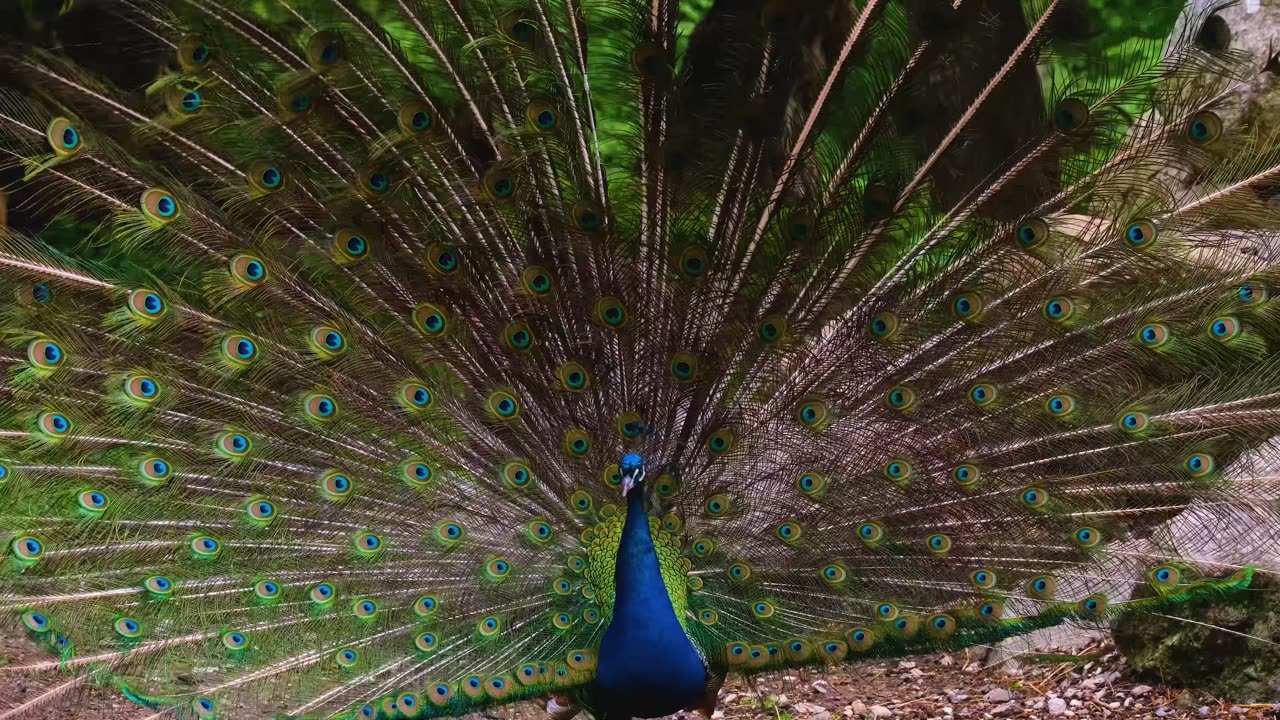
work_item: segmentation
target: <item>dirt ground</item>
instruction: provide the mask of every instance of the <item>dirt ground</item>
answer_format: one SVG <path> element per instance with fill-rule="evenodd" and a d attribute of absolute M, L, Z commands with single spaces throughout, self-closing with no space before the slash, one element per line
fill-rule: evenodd
<path fill-rule="evenodd" d="M 714 720 L 855 720 L 866 718 L 900 718 L 904 720 L 967 718 L 1103 718 L 1113 720 L 1144 718 L 1280 718 L 1280 705 L 1237 705 L 1198 693 L 1144 682 L 1131 676 L 1122 658 L 1105 644 L 1095 644 L 1064 655 L 1023 654 L 992 666 L 975 652 L 930 655 L 905 661 L 863 663 L 826 671 L 767 675 L 748 683 L 739 678 L 725 684 Z M 113 690 L 94 688 L 76 692 L 74 703 L 79 712 L 69 716 L 58 702 L 40 703 L 36 699 L 65 682 L 66 676 L 26 677 L 4 672 L 5 667 L 48 657 L 25 638 L 0 637 L 0 719 L 64 720 L 70 717 L 103 720 L 141 720 L 152 713 L 132 703 Z M 541 707 L 526 703 L 469 716 L 464 720 L 545 720 Z M 700 715 L 685 713 L 676 720 L 701 720 Z M 32 705 L 21 712 L 9 714 L 26 703 Z"/>

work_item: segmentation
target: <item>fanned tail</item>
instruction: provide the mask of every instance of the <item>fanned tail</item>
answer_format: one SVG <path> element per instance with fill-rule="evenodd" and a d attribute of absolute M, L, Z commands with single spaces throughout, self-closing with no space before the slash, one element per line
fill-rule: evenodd
<path fill-rule="evenodd" d="M 1081 33 L 1061 0 L 996 12 L 996 2 L 718 3 L 684 43 L 678 2 L 279 2 L 128 0 L 123 11 L 171 57 L 160 80 L 130 96 L 57 56 L 13 51 L 6 61 L 32 88 L 0 97 L 0 153 L 25 175 L 27 203 L 100 221 L 87 243 L 108 247 L 97 262 L 9 231 L 0 236 L 0 274 L 17 293 L 0 316 L 0 527 L 8 529 L 0 601 L 56 658 L 5 672 L 54 669 L 114 678 L 129 698 L 162 714 L 209 717 L 245 706 L 291 717 L 429 717 L 553 693 L 590 706 L 596 647 L 610 620 L 623 507 L 618 459 L 629 450 L 646 456 L 654 542 L 671 602 L 713 676 L 980 644 L 1070 620 L 1094 621 L 1241 589 L 1264 570 L 1280 526 L 1268 439 L 1280 430 L 1275 212 L 1253 192 L 1280 172 L 1272 140 L 1225 128 L 1219 113 L 1249 62 L 1193 15 L 1169 45 L 1139 44 L 1099 83 L 1053 74 Z M 1203 561 L 1210 529 L 1169 524 L 1229 506 L 1239 520 L 1213 526 L 1214 543 L 1239 546 L 1243 562 Z"/>

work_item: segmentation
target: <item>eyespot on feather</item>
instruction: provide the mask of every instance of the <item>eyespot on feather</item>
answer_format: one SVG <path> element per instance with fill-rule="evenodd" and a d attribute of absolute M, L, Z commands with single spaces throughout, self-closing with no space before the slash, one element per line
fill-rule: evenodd
<path fill-rule="evenodd" d="M 257 287 L 264 283 L 269 277 L 264 261 L 255 255 L 245 254 L 240 254 L 233 257 L 229 266 L 230 277 L 237 287 L 247 289 Z"/>
<path fill-rule="evenodd" d="M 575 228 L 584 233 L 596 233 L 604 229 L 607 220 L 607 216 L 603 208 L 596 202 L 586 199 L 577 199 L 570 208 L 570 218 Z"/>
<path fill-rule="evenodd" d="M 1081 100 L 1073 98 L 1061 100 L 1055 107 L 1052 115 L 1054 127 L 1061 132 L 1068 133 L 1080 130 L 1086 126 L 1090 118 L 1090 111 L 1088 106 Z"/>
<path fill-rule="evenodd" d="M 814 470 L 807 470 L 797 475 L 794 484 L 795 488 L 803 494 L 812 498 L 817 498 L 821 496 L 826 487 L 827 479 L 824 473 Z"/>
<path fill-rule="evenodd" d="M 332 469 L 321 474 L 318 480 L 319 489 L 324 498 L 340 503 L 352 494 L 354 487 L 354 482 L 348 474 L 340 470 Z"/>
<path fill-rule="evenodd" d="M 709 434 L 705 442 L 708 453 L 713 457 L 722 457 L 731 453 L 737 448 L 737 437 L 732 428 L 726 427 L 722 427 L 716 429 Z"/>
<path fill-rule="evenodd" d="M 956 317 L 964 320 L 975 321 L 980 318 L 985 308 L 985 304 L 982 297 L 978 292 L 963 292 L 952 301 L 952 312 Z"/>
<path fill-rule="evenodd" d="M 368 255 L 370 248 L 368 240 L 360 231 L 352 228 L 342 228 L 335 232 L 333 243 L 333 257 L 339 265 L 348 265 L 362 259 Z"/>
<path fill-rule="evenodd" d="M 215 439 L 215 449 L 221 455 L 229 459 L 236 459 L 244 457 L 252 451 L 254 443 L 248 435 L 235 431 L 225 431 L 218 434 Z"/>
<path fill-rule="evenodd" d="M 562 448 L 567 455 L 574 458 L 583 458 L 587 456 L 590 450 L 591 443 L 590 436 L 584 429 L 578 428 L 571 428 L 565 432 L 564 438 L 562 444 Z"/>
<path fill-rule="evenodd" d="M 649 43 L 641 43 L 634 48 L 631 54 L 631 67 L 646 80 L 657 82 L 663 82 L 669 79 L 671 75 L 671 67 L 663 50 L 657 46 Z"/>
<path fill-rule="evenodd" d="M 1220 343 L 1228 343 L 1240 337 L 1244 329 L 1238 318 L 1232 315 L 1224 315 L 1214 319 L 1208 324 L 1207 333 L 1212 339 Z"/>
<path fill-rule="evenodd" d="M 202 533 L 197 533 L 189 538 L 188 545 L 193 557 L 200 560 L 214 560 L 221 556 L 222 549 L 222 544 L 216 539 L 209 535 Z"/>
<path fill-rule="evenodd" d="M 1161 323 L 1151 323 L 1140 328 L 1136 335 L 1138 342 L 1145 347 L 1155 349 L 1165 346 L 1170 340 L 1172 336 L 1167 326 Z"/>
<path fill-rule="evenodd" d="M 1043 247 L 1050 237 L 1050 229 L 1048 224 L 1044 219 L 1036 217 L 1025 220 L 1014 230 L 1014 241 L 1024 250 L 1031 251 Z"/>
<path fill-rule="evenodd" d="M 163 225 L 179 217 L 181 213 L 179 204 L 173 195 L 164 189 L 152 188 L 141 193 L 139 202 L 140 208 L 146 218 L 156 225 Z"/>
<path fill-rule="evenodd" d="M 606 328 L 616 330 L 625 326 L 629 319 L 627 309 L 620 299 L 610 296 L 605 296 L 596 301 L 593 308 L 592 317 L 596 323 Z"/>
<path fill-rule="evenodd" d="M 356 553 L 367 558 L 371 558 L 381 553 L 385 546 L 383 539 L 376 533 L 369 531 L 362 531 L 356 533 L 352 538 L 352 546 Z"/>
<path fill-rule="evenodd" d="M 245 179 L 253 195 L 260 197 L 279 191 L 286 186 L 287 177 L 278 164 L 271 162 L 256 162 L 249 167 L 245 174 Z"/>
<path fill-rule="evenodd" d="M 398 111 L 397 118 L 399 127 L 403 134 L 407 136 L 429 137 L 438 133 L 439 123 L 430 106 L 423 102 L 414 101 L 406 104 Z"/>
<path fill-rule="evenodd" d="M 156 321 L 166 313 L 167 305 L 163 299 L 155 292 L 144 288 L 140 288 L 129 292 L 126 303 L 130 315 L 135 319 L 143 323 L 150 323 Z"/>
<path fill-rule="evenodd" d="M 74 423 L 65 415 L 59 412 L 47 411 L 36 415 L 36 429 L 45 441 L 55 443 L 66 438 L 71 434 L 75 427 Z"/>
<path fill-rule="evenodd" d="M 512 392 L 505 390 L 497 390 L 492 392 L 487 396 L 485 406 L 491 418 L 504 422 L 514 420 L 519 416 L 521 407 L 519 401 Z"/>
<path fill-rule="evenodd" d="M 171 464 L 164 460 L 154 456 L 145 458 L 138 462 L 137 469 L 138 478 L 146 485 L 155 486 L 165 483 L 173 472 Z"/>
<path fill-rule="evenodd" d="M 1071 319 L 1076 310 L 1076 305 L 1071 299 L 1064 296 L 1059 296 L 1050 299 L 1044 304 L 1041 311 L 1043 316 L 1052 322 L 1060 324 L 1065 322 Z"/>
<path fill-rule="evenodd" d="M 108 496 L 104 493 L 98 490 L 90 489 L 81 492 L 77 494 L 77 504 L 81 512 L 86 516 L 95 518 L 100 517 L 106 512 L 110 504 Z"/>
<path fill-rule="evenodd" d="M 521 273 L 521 286 L 525 292 L 536 297 L 544 297 L 550 294 L 555 286 L 553 278 L 549 271 L 540 266 L 530 266 Z"/>
<path fill-rule="evenodd" d="M 1028 594 L 1034 598 L 1042 600 L 1053 600 L 1056 590 L 1056 581 L 1051 575 L 1039 575 L 1030 579 L 1027 584 L 1027 588 Z"/>
<path fill-rule="evenodd" d="M 241 369 L 247 367 L 257 359 L 259 355 L 258 347 L 254 341 L 245 335 L 233 333 L 224 336 L 220 344 L 222 356 L 230 366 Z"/>
<path fill-rule="evenodd" d="M 51 371 L 63 366 L 67 361 L 67 354 L 62 345 L 52 339 L 38 339 L 30 342 L 27 347 L 27 360 L 32 367 L 42 371 Z"/>
<path fill-rule="evenodd" d="M 207 104 L 204 97 L 199 90 L 178 85 L 172 85 L 165 92 L 165 104 L 168 111 L 177 121 L 183 120 L 201 115 L 204 111 Z"/>
<path fill-rule="evenodd" d="M 435 274 L 447 276 L 455 274 L 460 266 L 460 257 L 456 248 L 442 243 L 433 243 L 428 247 L 425 259 L 425 264 L 428 270 Z"/>
<path fill-rule="evenodd" d="M 525 47 L 532 47 L 538 39 L 538 29 L 534 20 L 523 7 L 515 7 L 502 14 L 499 19 L 499 26 L 504 36 L 511 41 Z"/>
<path fill-rule="evenodd" d="M 680 253 L 676 260 L 676 266 L 678 271 L 687 278 L 697 278 L 705 273 L 710 263 L 709 255 L 706 249 L 699 245 L 687 245 Z"/>
<path fill-rule="evenodd" d="M 1214 53 L 1222 52 L 1230 48 L 1232 39 L 1232 32 L 1228 22 L 1217 13 L 1213 13 L 1205 19 L 1196 37 L 1196 43 L 1201 49 Z"/>
<path fill-rule="evenodd" d="M 1154 223 L 1148 219 L 1137 219 L 1127 225 L 1123 235 L 1126 245 L 1136 249 L 1148 248 L 1156 243 L 1158 231 Z"/>
<path fill-rule="evenodd" d="M 431 407 L 434 402 L 434 397 L 430 390 L 420 382 L 415 380 L 410 380 L 402 383 L 397 387 L 396 397 L 401 406 L 410 412 L 420 412 Z"/>
<path fill-rule="evenodd" d="M 64 117 L 55 117 L 48 125 L 46 129 L 46 137 L 50 147 L 58 157 L 70 157 L 84 150 L 84 139 L 72 120 Z"/>
<path fill-rule="evenodd" d="M 957 465 L 951 469 L 951 480 L 962 489 L 977 487 L 979 480 L 982 479 L 982 471 L 975 465 L 965 462 L 965 464 Z"/>
<path fill-rule="evenodd" d="M 873 316 L 869 324 L 869 331 L 874 338 L 885 340 L 892 338 L 897 332 L 900 326 L 897 316 L 893 313 L 888 311 L 883 311 Z"/>
<path fill-rule="evenodd" d="M 916 406 L 917 398 L 915 391 L 907 385 L 899 385 L 889 390 L 885 396 L 885 403 L 891 409 L 900 412 L 905 412 L 911 410 Z"/>
<path fill-rule="evenodd" d="M 400 466 L 399 477 L 412 488 L 423 489 L 430 485 L 435 476 L 433 469 L 427 463 L 415 458 L 407 461 Z"/>
<path fill-rule="evenodd" d="M 590 385 L 590 374 L 579 362 L 569 361 L 558 366 L 554 372 L 561 389 L 575 393 L 584 392 Z"/>
<path fill-rule="evenodd" d="M 320 73 L 330 70 L 346 59 L 347 49 L 344 37 L 338 32 L 327 30 L 322 30 L 312 35 L 308 42 L 307 51 L 307 61 L 313 71 Z"/>
<path fill-rule="evenodd" d="M 209 46 L 197 35 L 187 35 L 180 40 L 176 49 L 177 59 L 184 72 L 191 72 L 202 69 L 208 65 L 212 59 L 213 54 Z"/>
<path fill-rule="evenodd" d="M 481 186 L 485 197 L 494 202 L 504 201 L 513 197 L 517 191 L 517 182 L 514 175 L 505 167 L 501 165 L 495 165 L 484 173 Z"/>

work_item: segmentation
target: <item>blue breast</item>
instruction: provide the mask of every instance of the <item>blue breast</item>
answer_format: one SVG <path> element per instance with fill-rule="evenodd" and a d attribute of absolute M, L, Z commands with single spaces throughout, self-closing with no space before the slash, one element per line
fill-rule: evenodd
<path fill-rule="evenodd" d="M 642 499 L 642 490 L 629 493 L 627 517 L 618 553 L 615 575 L 616 594 L 611 622 L 601 642 L 596 679 L 593 689 L 593 703 L 606 720 L 623 720 L 630 717 L 658 717 L 679 711 L 702 698 L 706 687 L 706 672 L 701 659 L 677 618 L 663 582 Z"/>

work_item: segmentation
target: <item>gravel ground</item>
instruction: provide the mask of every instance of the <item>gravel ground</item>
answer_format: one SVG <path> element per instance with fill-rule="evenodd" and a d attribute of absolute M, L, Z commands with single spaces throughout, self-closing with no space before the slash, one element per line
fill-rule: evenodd
<path fill-rule="evenodd" d="M 714 720 L 860 720 L 864 718 L 900 718 L 904 720 L 967 718 L 1102 718 L 1120 720 L 1135 718 L 1280 718 L 1280 705 L 1235 705 L 1192 691 L 1147 684 L 1131 677 L 1123 659 L 1110 646 L 1097 644 L 1063 654 L 1021 655 L 993 667 L 987 665 L 977 652 L 931 655 L 910 660 L 859 664 L 825 672 L 761 676 L 752 684 L 739 679 L 725 684 Z M 4 667 L 48 657 L 24 638 L 0 637 L 0 719 L 63 720 L 69 716 L 56 708 L 58 703 L 38 705 L 12 717 L 7 713 L 66 682 L 66 676 L 20 677 L 5 673 Z M 104 720 L 141 720 L 151 713 L 129 702 L 112 689 L 90 688 L 76 691 L 77 718 Z M 541 707 L 527 703 L 469 716 L 464 720 L 545 720 Z M 685 713 L 674 720 L 703 720 L 699 714 Z"/>

